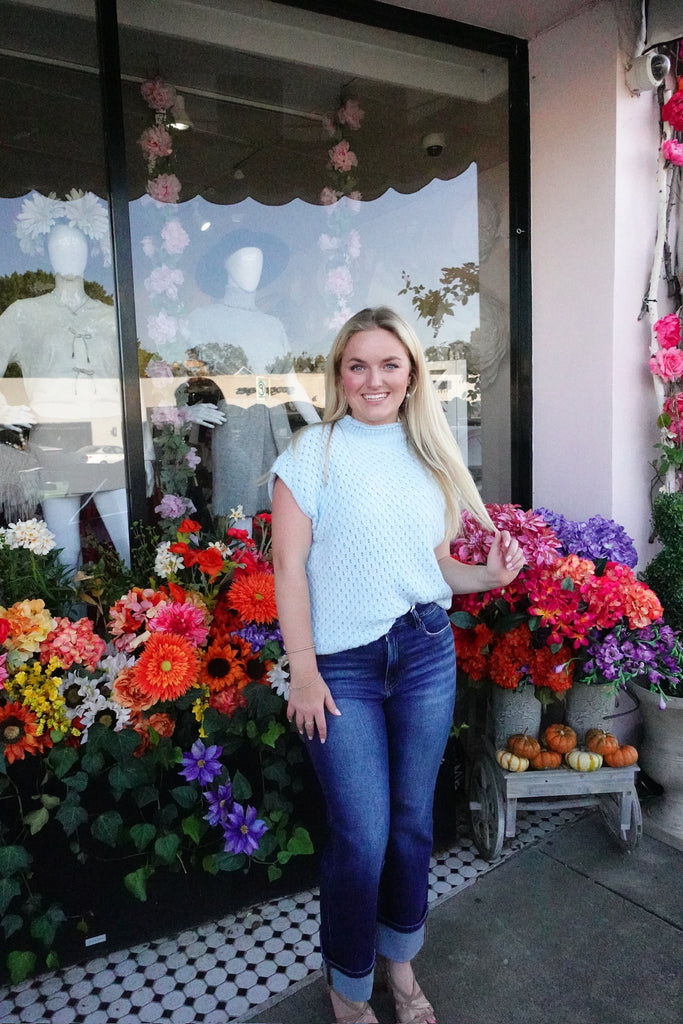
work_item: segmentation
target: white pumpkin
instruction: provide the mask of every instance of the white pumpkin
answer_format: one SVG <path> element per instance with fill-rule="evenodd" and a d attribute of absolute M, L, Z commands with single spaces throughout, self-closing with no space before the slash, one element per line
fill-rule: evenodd
<path fill-rule="evenodd" d="M 602 755 L 590 751 L 574 748 L 565 755 L 565 761 L 572 769 L 584 772 L 598 770 L 603 765 L 603 759 Z"/>
<path fill-rule="evenodd" d="M 506 749 L 500 749 L 496 751 L 496 758 L 499 764 L 505 769 L 512 772 L 522 772 L 527 770 L 530 763 L 528 759 L 514 754 Z"/>

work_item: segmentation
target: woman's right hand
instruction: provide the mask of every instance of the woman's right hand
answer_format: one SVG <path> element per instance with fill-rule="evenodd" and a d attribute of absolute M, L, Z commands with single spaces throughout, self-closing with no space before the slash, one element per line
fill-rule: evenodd
<path fill-rule="evenodd" d="M 310 741 L 313 737 L 317 727 L 320 743 L 325 743 L 327 736 L 326 709 L 330 714 L 341 715 L 339 711 L 329 689 L 319 672 L 317 678 L 313 684 L 299 683 L 296 679 L 290 687 L 287 711 L 287 717 L 290 722 L 294 722 L 300 734 L 306 734 Z"/>

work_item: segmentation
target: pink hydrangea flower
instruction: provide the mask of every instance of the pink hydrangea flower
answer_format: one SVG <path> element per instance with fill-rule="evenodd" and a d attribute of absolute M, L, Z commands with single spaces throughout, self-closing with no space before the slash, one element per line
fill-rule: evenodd
<path fill-rule="evenodd" d="M 152 423 L 156 427 L 162 427 L 166 426 L 177 427 L 182 426 L 185 421 L 183 411 L 175 406 L 158 406 L 153 408 L 151 415 Z"/>
<path fill-rule="evenodd" d="M 683 143 L 682 143 L 672 139 L 664 141 L 662 148 L 663 155 L 672 165 L 683 166 Z"/>
<path fill-rule="evenodd" d="M 74 622 L 64 616 L 56 619 L 56 625 L 40 646 L 40 663 L 45 665 L 55 656 L 63 669 L 69 670 L 74 663 L 82 665 L 91 672 L 95 670 L 100 659 L 105 653 L 106 643 L 94 633 L 92 621 L 84 617 Z"/>
<path fill-rule="evenodd" d="M 184 275 L 181 270 L 169 268 L 165 263 L 159 267 L 155 267 L 152 271 L 148 278 L 145 279 L 145 286 L 150 296 L 160 295 L 164 295 L 168 298 L 174 300 L 178 299 L 178 287 L 184 283 Z"/>
<path fill-rule="evenodd" d="M 350 145 L 347 140 L 343 140 L 328 151 L 329 158 L 334 169 L 341 172 L 347 172 L 359 164 L 356 154 L 350 149 Z"/>
<path fill-rule="evenodd" d="M 360 129 L 364 113 L 360 106 L 358 101 L 354 99 L 350 99 L 337 111 L 336 117 L 338 124 L 345 124 L 352 130 L 356 130 Z"/>
<path fill-rule="evenodd" d="M 672 348 L 668 349 L 662 349 L 656 352 L 649 361 L 650 371 L 665 382 L 669 382 L 680 379 L 683 375 L 683 353 L 677 348 Z"/>
<path fill-rule="evenodd" d="M 501 531 L 505 530 L 518 540 L 525 556 L 526 564 L 530 566 L 549 565 L 556 561 L 559 556 L 561 548 L 560 542 L 552 529 L 544 519 L 532 511 L 525 511 L 517 504 L 508 503 L 504 504 L 487 504 L 486 507 L 496 528 Z M 451 553 L 458 561 L 485 564 L 494 535 L 485 529 L 466 509 L 462 515 L 462 534 L 451 543 Z"/>
<path fill-rule="evenodd" d="M 161 125 L 157 125 L 145 129 L 139 137 L 138 142 L 142 149 L 147 160 L 157 159 L 170 156 L 172 152 L 172 138 L 168 131 Z"/>
<path fill-rule="evenodd" d="M 177 219 L 173 219 L 166 224 L 161 231 L 161 235 L 163 240 L 163 247 L 169 255 L 177 255 L 181 254 L 189 243 L 189 236 L 181 224 Z"/>
<path fill-rule="evenodd" d="M 322 205 L 330 206 L 334 204 L 338 201 L 339 196 L 337 192 L 329 187 L 325 186 L 320 193 L 320 201 Z"/>
<path fill-rule="evenodd" d="M 175 174 L 162 174 L 147 182 L 147 192 L 156 201 L 167 203 L 177 203 L 181 189 L 181 185 L 179 180 Z"/>
<path fill-rule="evenodd" d="M 164 82 L 159 76 L 146 81 L 141 86 L 141 94 L 149 106 L 154 110 L 166 110 L 173 106 L 176 100 L 176 91 L 174 87 Z"/>
<path fill-rule="evenodd" d="M 681 340 L 681 322 L 676 314 L 670 314 L 656 321 L 653 328 L 658 342 L 661 348 L 667 349 L 679 347 Z"/>

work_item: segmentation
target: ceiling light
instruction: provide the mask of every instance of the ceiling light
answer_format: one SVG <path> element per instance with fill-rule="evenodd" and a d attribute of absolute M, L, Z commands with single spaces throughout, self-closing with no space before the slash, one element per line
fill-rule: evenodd
<path fill-rule="evenodd" d="M 171 110 L 172 119 L 170 125 L 177 130 L 185 130 L 192 127 L 192 122 L 186 111 L 184 98 L 180 95 L 177 95 L 176 101 Z"/>

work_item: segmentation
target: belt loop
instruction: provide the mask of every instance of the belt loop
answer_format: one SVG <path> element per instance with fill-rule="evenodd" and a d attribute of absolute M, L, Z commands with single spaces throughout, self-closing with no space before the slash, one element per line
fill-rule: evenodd
<path fill-rule="evenodd" d="M 414 627 L 416 628 L 420 627 L 421 623 L 421 619 L 419 614 L 415 605 L 410 607 L 410 613 L 412 617 Z"/>

